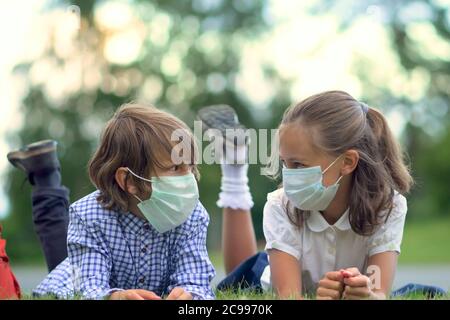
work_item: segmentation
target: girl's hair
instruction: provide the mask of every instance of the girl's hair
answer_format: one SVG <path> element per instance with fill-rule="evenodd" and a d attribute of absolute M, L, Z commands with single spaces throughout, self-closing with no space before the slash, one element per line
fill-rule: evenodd
<path fill-rule="evenodd" d="M 358 101 L 346 92 L 338 91 L 329 91 L 314 95 L 287 109 L 283 117 L 280 128 L 285 125 L 295 123 L 307 127 L 313 144 L 320 150 L 326 153 L 337 157 L 350 149 L 356 150 L 359 155 L 359 161 L 352 175 L 351 196 L 349 206 L 349 218 L 352 229 L 360 235 L 371 235 L 380 223 L 387 220 L 393 207 L 394 189 L 403 194 L 408 193 L 413 183 L 408 167 L 404 164 L 404 156 L 383 115 L 377 110 Z M 296 208 L 287 200 L 286 205 L 289 218 L 293 224 L 301 227 L 308 212 Z M 385 216 L 380 215 L 383 210 L 388 210 Z"/>
<path fill-rule="evenodd" d="M 102 133 L 99 146 L 90 160 L 88 166 L 89 177 L 100 193 L 97 199 L 104 208 L 127 212 L 129 207 L 129 194 L 120 188 L 115 179 L 115 173 L 119 167 L 128 167 L 135 173 L 143 177 L 156 176 L 155 168 L 166 169 L 172 163 L 171 158 L 172 149 L 179 141 L 172 141 L 172 135 L 175 130 L 182 130 L 187 136 L 190 149 L 190 162 L 194 175 L 199 178 L 197 167 L 197 148 L 195 140 L 189 128 L 180 120 L 174 116 L 150 106 L 129 103 L 121 106 L 107 123 Z M 140 192 L 149 191 L 148 183 L 128 173 L 126 183 L 131 180 Z"/>

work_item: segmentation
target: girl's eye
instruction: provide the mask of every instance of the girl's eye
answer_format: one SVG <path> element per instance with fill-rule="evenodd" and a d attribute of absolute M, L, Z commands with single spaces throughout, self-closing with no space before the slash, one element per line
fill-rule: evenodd
<path fill-rule="evenodd" d="M 294 162 L 292 163 L 291 164 L 291 168 L 299 169 L 301 168 L 305 168 L 306 166 L 302 163 L 298 162 Z"/>
<path fill-rule="evenodd" d="M 303 168 L 308 167 L 302 163 L 294 161 L 287 161 L 279 159 L 283 167 L 288 168 L 294 169 L 299 168 Z"/>

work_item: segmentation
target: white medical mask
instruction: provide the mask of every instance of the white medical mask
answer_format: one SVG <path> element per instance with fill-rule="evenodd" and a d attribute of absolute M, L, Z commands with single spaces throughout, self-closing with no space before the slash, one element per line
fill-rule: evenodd
<path fill-rule="evenodd" d="M 146 200 L 141 200 L 138 196 L 134 195 L 139 201 L 138 207 L 148 221 L 158 232 L 162 233 L 171 230 L 185 222 L 191 214 L 197 204 L 199 197 L 199 193 L 196 179 L 192 173 L 180 176 L 168 176 L 154 177 L 150 180 L 137 175 L 128 168 L 128 171 L 136 177 L 145 181 L 152 183 L 152 190 L 151 197 Z"/>
<path fill-rule="evenodd" d="M 338 156 L 322 173 L 320 165 L 318 166 L 307 168 L 299 168 L 291 169 L 283 167 L 282 172 L 284 191 L 288 199 L 292 202 L 294 206 L 302 210 L 311 211 L 318 211 L 325 210 L 329 205 L 335 196 L 342 176 L 339 177 L 335 184 L 325 187 L 322 183 L 324 173 L 342 156 Z"/>

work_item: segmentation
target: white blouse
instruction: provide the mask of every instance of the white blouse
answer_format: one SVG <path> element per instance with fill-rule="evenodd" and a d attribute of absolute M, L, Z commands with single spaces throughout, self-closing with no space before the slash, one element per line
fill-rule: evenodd
<path fill-rule="evenodd" d="M 395 251 L 399 254 L 407 208 L 406 198 L 396 191 L 394 197 L 394 207 L 387 221 L 371 236 L 361 236 L 354 232 L 350 227 L 348 209 L 334 225 L 329 225 L 320 212 L 313 211 L 300 229 L 291 223 L 286 212 L 285 206 L 287 199 L 282 188 L 268 194 L 266 204 L 264 208 L 263 226 L 266 243 L 265 249 L 276 249 L 287 253 L 298 259 L 301 266 L 303 293 L 314 294 L 317 288 L 318 283 L 327 272 L 338 270 L 342 268 L 356 267 L 362 272 L 366 272 L 368 258 L 378 253 L 389 251 Z M 266 290 L 271 289 L 270 266 L 266 266 L 261 279 L 262 287 Z"/>

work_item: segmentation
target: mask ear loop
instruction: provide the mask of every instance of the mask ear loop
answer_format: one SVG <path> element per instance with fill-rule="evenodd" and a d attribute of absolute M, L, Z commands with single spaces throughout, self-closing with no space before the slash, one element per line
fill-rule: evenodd
<path fill-rule="evenodd" d="M 130 169 L 127 167 L 127 170 L 133 175 L 138 178 L 148 182 L 153 182 L 153 180 L 144 178 L 136 174 Z"/>
<path fill-rule="evenodd" d="M 322 173 L 323 174 L 325 174 L 326 171 L 340 159 L 343 154 L 342 154 L 336 158 Z M 341 175 L 335 183 L 335 185 L 338 184 L 343 177 L 343 175 Z"/>
<path fill-rule="evenodd" d="M 327 170 L 337 162 L 337 160 L 341 158 L 342 154 L 336 158 L 322 173 L 323 174 L 325 174 Z"/>
<path fill-rule="evenodd" d="M 127 167 L 127 170 L 134 176 L 147 182 L 153 182 L 153 180 L 144 178 L 134 173 L 131 169 Z M 136 195 L 132 194 L 135 198 L 141 202 L 144 202 Z"/>
<path fill-rule="evenodd" d="M 136 195 L 132 194 L 135 198 L 141 202 L 144 202 Z"/>

